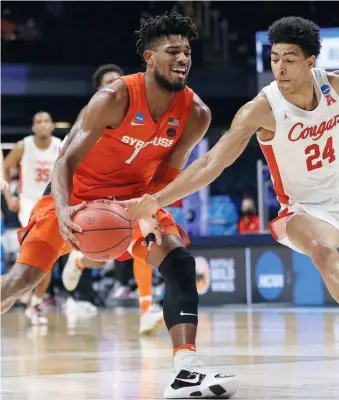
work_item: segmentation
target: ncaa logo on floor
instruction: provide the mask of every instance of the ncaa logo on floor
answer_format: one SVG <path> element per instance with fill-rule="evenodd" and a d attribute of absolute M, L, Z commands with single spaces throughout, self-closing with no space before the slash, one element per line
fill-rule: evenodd
<path fill-rule="evenodd" d="M 259 257 L 256 264 L 255 275 L 255 280 L 257 289 L 260 294 L 264 299 L 269 300 L 274 300 L 278 298 L 282 292 L 285 286 L 284 265 L 280 257 L 275 253 L 271 251 L 266 251 Z"/>

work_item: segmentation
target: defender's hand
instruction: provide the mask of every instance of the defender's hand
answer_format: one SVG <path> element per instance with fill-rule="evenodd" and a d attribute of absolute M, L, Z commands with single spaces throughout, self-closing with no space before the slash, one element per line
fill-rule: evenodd
<path fill-rule="evenodd" d="M 149 251 L 150 251 L 155 244 L 160 246 L 162 242 L 161 232 L 163 229 L 162 227 L 155 218 L 150 218 L 152 219 L 140 219 L 139 224 L 142 235 L 145 239 L 145 241 L 141 243 L 143 244 L 141 245 L 147 246 Z"/>
<path fill-rule="evenodd" d="M 151 195 L 147 194 L 139 198 L 123 201 L 117 201 L 117 203 L 124 207 L 130 216 L 132 221 L 133 225 L 137 223 L 139 220 L 144 219 L 149 220 L 153 218 L 158 210 L 159 210 L 160 206 L 156 198 Z"/>

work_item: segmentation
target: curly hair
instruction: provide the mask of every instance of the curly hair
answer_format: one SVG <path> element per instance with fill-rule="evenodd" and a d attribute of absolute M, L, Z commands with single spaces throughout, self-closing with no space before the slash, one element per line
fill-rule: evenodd
<path fill-rule="evenodd" d="M 92 82 L 95 89 L 97 89 L 100 87 L 102 79 L 105 74 L 109 72 L 115 72 L 122 76 L 124 75 L 124 71 L 117 65 L 113 64 L 107 64 L 99 67 L 97 69 L 94 73 L 92 77 Z"/>
<path fill-rule="evenodd" d="M 305 57 L 308 57 L 313 55 L 317 57 L 320 53 L 321 45 L 320 32 L 320 28 L 312 21 L 299 17 L 290 16 L 279 19 L 272 24 L 269 29 L 269 41 L 271 45 L 275 44 L 284 43 L 298 45 L 301 49 Z"/>
<path fill-rule="evenodd" d="M 181 35 L 185 37 L 190 41 L 198 38 L 197 28 L 190 17 L 181 15 L 177 11 L 175 6 L 170 13 L 167 12 L 164 14 L 153 17 L 149 17 L 146 21 L 143 17 L 140 21 L 140 30 L 135 32 L 138 37 L 137 44 L 136 42 L 137 51 L 143 60 L 143 54 L 146 49 L 151 49 L 159 38 L 170 35 Z"/>

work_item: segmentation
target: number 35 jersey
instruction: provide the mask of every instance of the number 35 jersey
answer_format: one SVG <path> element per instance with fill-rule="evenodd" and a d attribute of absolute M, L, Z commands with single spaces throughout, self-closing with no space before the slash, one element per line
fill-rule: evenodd
<path fill-rule="evenodd" d="M 305 111 L 295 106 L 284 99 L 275 81 L 263 89 L 270 103 L 276 122 L 276 129 L 274 139 L 267 142 L 259 141 L 267 162 L 279 203 L 283 205 L 292 205 L 296 203 L 305 204 L 339 203 L 339 97 L 329 83 L 325 70 L 313 68 L 312 72 L 314 89 L 318 99 L 318 106 L 313 111 Z"/>
<path fill-rule="evenodd" d="M 180 138 L 191 111 L 193 100 L 193 91 L 187 87 L 176 93 L 169 108 L 158 121 L 154 122 L 150 114 L 146 97 L 144 74 L 140 73 L 122 77 L 127 86 L 129 94 L 129 107 L 126 115 L 120 126 L 114 129 L 107 127 L 93 148 L 79 165 L 74 175 L 73 182 L 73 196 L 80 200 L 89 200 L 97 198 L 113 197 L 122 199 L 138 197 L 146 193 L 148 185 L 155 174 L 161 162 L 173 149 Z"/>
<path fill-rule="evenodd" d="M 20 162 L 19 187 L 19 194 L 21 202 L 26 199 L 35 202 L 41 197 L 47 185 L 50 181 L 52 172 L 56 159 L 58 158 L 61 141 L 59 138 L 52 136 L 50 146 L 46 149 L 41 149 L 36 146 L 34 136 L 26 136 L 23 140 L 24 144 L 24 150 L 22 158 Z"/>

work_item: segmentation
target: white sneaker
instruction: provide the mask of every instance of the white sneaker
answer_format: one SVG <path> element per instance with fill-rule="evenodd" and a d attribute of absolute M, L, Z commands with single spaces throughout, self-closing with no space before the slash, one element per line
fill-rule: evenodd
<path fill-rule="evenodd" d="M 76 300 L 77 308 L 80 314 L 85 315 L 89 315 L 93 316 L 98 314 L 98 307 L 91 303 L 92 302 L 84 301 L 79 301 L 81 300 L 77 301 Z"/>
<path fill-rule="evenodd" d="M 239 382 L 234 375 L 225 375 L 218 373 L 208 372 L 203 369 L 201 363 L 195 359 L 191 365 L 186 366 L 178 373 L 173 375 L 169 384 L 164 391 L 164 398 L 170 399 L 177 398 L 198 398 L 202 399 L 211 398 L 230 398 L 236 393 L 239 387 Z"/>
<path fill-rule="evenodd" d="M 128 286 L 124 286 L 119 283 L 117 283 L 112 289 L 109 295 L 110 298 L 115 300 L 120 299 L 127 299 L 129 295 L 130 291 L 129 287 Z"/>
<path fill-rule="evenodd" d="M 31 306 L 26 308 L 25 313 L 26 317 L 31 320 L 32 325 L 47 325 L 48 321 L 46 317 L 43 314 L 39 306 L 31 307 Z"/>
<path fill-rule="evenodd" d="M 139 333 L 142 334 L 151 334 L 153 333 L 163 325 L 163 313 L 161 309 L 159 307 L 155 306 L 150 306 L 147 311 L 143 313 L 140 317 L 140 326 Z"/>
<path fill-rule="evenodd" d="M 71 296 L 66 301 L 63 306 L 63 311 L 68 315 L 75 315 L 79 317 L 81 317 L 94 316 L 98 314 L 98 309 L 96 306 L 89 302 L 82 301 L 78 301 L 74 300 Z"/>
<path fill-rule="evenodd" d="M 82 256 L 80 252 L 76 251 L 72 251 L 69 255 L 67 262 L 63 270 L 62 275 L 62 281 L 65 287 L 68 291 L 74 291 L 78 285 L 80 279 L 83 271 L 82 269 L 78 268 L 77 263 L 77 258 L 78 260 Z"/>
<path fill-rule="evenodd" d="M 75 303 L 76 303 L 74 299 L 70 296 L 71 297 L 68 297 L 62 306 L 62 308 L 63 312 L 67 313 L 71 311 L 75 308 Z"/>

